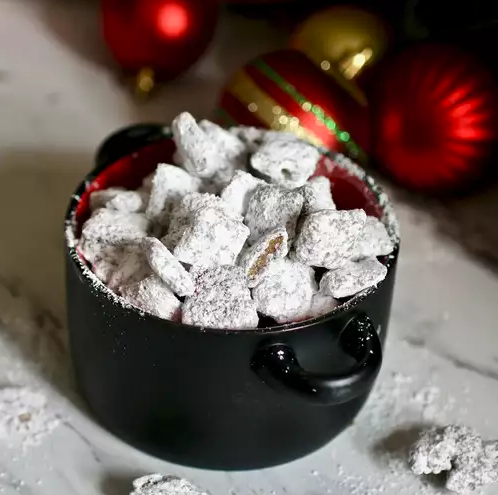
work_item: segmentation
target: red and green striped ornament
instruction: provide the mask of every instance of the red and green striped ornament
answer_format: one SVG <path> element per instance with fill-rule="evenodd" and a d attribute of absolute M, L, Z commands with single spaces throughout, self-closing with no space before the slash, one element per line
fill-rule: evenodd
<path fill-rule="evenodd" d="M 217 121 L 224 126 L 245 125 L 292 132 L 314 144 L 347 154 L 353 158 L 361 160 L 369 150 L 368 107 L 363 100 L 356 98 L 354 91 L 348 91 L 346 80 L 337 81 L 324 74 L 305 54 L 288 49 L 270 53 L 252 60 L 232 76 L 225 87 L 217 111 Z"/>

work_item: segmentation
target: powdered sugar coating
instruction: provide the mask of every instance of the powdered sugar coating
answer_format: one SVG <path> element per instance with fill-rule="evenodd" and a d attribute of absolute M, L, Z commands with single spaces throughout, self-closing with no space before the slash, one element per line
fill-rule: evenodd
<path fill-rule="evenodd" d="M 297 191 L 287 190 L 276 186 L 267 185 L 258 187 L 250 199 L 245 219 L 246 224 L 250 230 L 249 243 L 253 243 L 262 236 L 275 229 L 285 225 L 290 243 L 294 239 L 297 221 L 301 212 L 303 201 L 303 196 Z"/>
<path fill-rule="evenodd" d="M 194 268 L 193 273 L 196 289 L 193 295 L 186 298 L 183 306 L 182 317 L 182 323 L 203 327 L 225 329 L 245 329 L 257 327 L 259 321 L 255 305 L 245 281 L 244 273 L 240 267 L 227 265 L 210 268 Z"/>
<path fill-rule="evenodd" d="M 254 169 L 260 172 L 264 176 L 269 178 L 270 182 L 286 188 L 291 189 L 304 185 L 310 176 L 314 173 L 320 154 L 319 149 L 303 141 L 298 140 L 278 139 L 266 140 L 251 157 L 251 164 Z"/>
<path fill-rule="evenodd" d="M 288 253 L 289 248 L 287 242 L 288 238 L 286 229 L 282 227 L 273 230 L 259 239 L 251 246 L 245 249 L 239 257 L 238 264 L 244 271 L 247 281 L 248 287 L 253 288 L 260 282 L 266 271 L 271 260 L 285 257 Z"/>
<path fill-rule="evenodd" d="M 305 185 L 304 184 L 299 190 L 303 196 L 303 205 L 302 214 L 307 215 L 321 210 L 330 209 L 335 210 L 336 206 L 332 198 L 331 188 L 331 184 L 329 179 L 323 176 L 312 177 Z"/>
<path fill-rule="evenodd" d="M 313 213 L 305 218 L 299 234 L 295 243 L 295 258 L 305 264 L 332 269 L 338 268 L 351 257 L 353 248 L 357 239 L 363 230 L 367 216 L 363 210 L 355 210 L 324 210 Z"/>
<path fill-rule="evenodd" d="M 171 126 L 178 153 L 181 157 L 182 161 L 182 166 L 191 174 L 197 177 L 208 179 L 213 177 L 220 164 L 219 154 L 216 143 L 212 140 L 208 139 L 204 132 L 198 125 L 192 115 L 187 112 L 183 112 L 174 119 Z"/>
<path fill-rule="evenodd" d="M 233 211 L 228 204 L 219 197 L 208 193 L 190 193 L 183 197 L 179 204 L 176 205 L 171 214 L 168 232 L 161 241 L 172 251 L 181 238 L 191 221 L 196 211 L 203 207 L 214 207 L 222 209 L 226 212 L 228 216 L 237 220 L 242 221 L 242 217 Z"/>
<path fill-rule="evenodd" d="M 372 216 L 368 216 L 366 220 L 365 227 L 363 231 L 358 238 L 353 249 L 352 260 L 358 260 L 380 256 L 384 256 L 389 254 L 393 251 L 394 247 L 393 243 L 388 233 L 384 224 L 378 219 Z"/>
<path fill-rule="evenodd" d="M 325 294 L 320 291 L 313 295 L 309 311 L 307 315 L 308 318 L 315 318 L 326 314 L 334 310 L 340 303 L 333 297 Z"/>
<path fill-rule="evenodd" d="M 264 129 L 252 127 L 239 126 L 229 128 L 230 133 L 238 137 L 245 145 L 248 151 L 252 153 L 256 151 L 259 147 L 263 141 L 263 137 L 268 131 Z"/>
<path fill-rule="evenodd" d="M 149 264 L 152 270 L 173 292 L 179 296 L 183 296 L 192 295 L 195 288 L 192 278 L 182 265 L 164 245 L 157 238 L 149 237 L 142 242 L 142 247 Z"/>
<path fill-rule="evenodd" d="M 273 318 L 279 323 L 286 323 L 301 320 L 307 318 L 310 312 L 312 298 L 317 290 L 313 269 L 296 261 L 286 258 L 280 258 L 270 262 L 262 280 L 252 291 L 253 298 L 257 306 L 257 310 L 264 315 Z"/>
<path fill-rule="evenodd" d="M 478 487 L 498 481 L 498 442 L 483 442 L 479 435 L 471 428 L 453 425 L 442 428 L 432 428 L 422 433 L 413 448 L 410 454 L 409 462 L 413 472 L 418 475 L 427 474 L 438 474 L 444 471 L 449 471 L 446 480 L 446 489 L 464 495 L 473 491 Z"/>
<path fill-rule="evenodd" d="M 116 258 L 115 263 L 115 267 L 110 276 L 107 282 L 108 286 L 112 289 L 118 291 L 120 287 L 140 281 L 150 275 L 151 272 L 144 254 L 140 246 L 138 245 L 131 245 L 127 246 L 124 246 L 120 257 Z"/>
<path fill-rule="evenodd" d="M 231 208 L 235 212 L 241 215 L 245 215 L 246 214 L 250 198 L 257 188 L 262 185 L 266 185 L 265 181 L 257 178 L 250 174 L 243 171 L 236 171 L 231 181 L 221 192 L 220 196 Z"/>
<path fill-rule="evenodd" d="M 340 267 L 325 273 L 320 282 L 320 290 L 324 293 L 339 299 L 352 296 L 361 291 L 370 287 L 375 286 L 383 280 L 387 274 L 387 268 L 375 258 L 371 258 L 356 262 L 348 261 Z"/>
<path fill-rule="evenodd" d="M 143 192 L 133 191 L 121 191 L 116 193 L 113 198 L 106 202 L 105 207 L 124 212 L 135 213 L 140 212 L 144 212 L 148 203 L 149 195 Z"/>
<path fill-rule="evenodd" d="M 174 294 L 160 278 L 154 274 L 138 282 L 121 288 L 121 296 L 129 303 L 142 310 L 164 319 L 175 320 L 179 318 L 181 307 L 181 303 Z"/>
<path fill-rule="evenodd" d="M 115 197 L 118 193 L 126 191 L 124 188 L 118 187 L 114 187 L 101 190 L 97 190 L 90 193 L 89 197 L 89 201 L 90 209 L 94 211 L 99 208 L 105 207 L 106 203 Z"/>
<path fill-rule="evenodd" d="M 93 214 L 84 224 L 82 228 L 82 237 L 87 241 L 95 241 L 112 245 L 120 245 L 140 242 L 142 238 L 146 237 L 150 226 L 150 222 L 143 214 L 135 213 L 126 213 L 115 210 L 105 208 L 101 208 L 93 213 Z"/>
<path fill-rule="evenodd" d="M 230 265 L 234 264 L 250 232 L 248 228 L 241 222 L 232 218 L 220 207 L 201 207 L 195 212 L 190 224 L 185 230 L 181 238 L 175 247 L 173 252 L 175 257 L 182 262 L 195 266 L 200 265 L 205 266 Z"/>
<path fill-rule="evenodd" d="M 186 194 L 199 191 L 201 183 L 200 179 L 191 175 L 184 170 L 176 166 L 162 163 L 158 165 L 152 180 L 152 187 L 149 202 L 146 213 L 149 218 L 162 224 L 167 225 L 168 221 L 168 217 L 174 205 L 180 201 Z"/>
<path fill-rule="evenodd" d="M 153 474 L 144 476 L 133 481 L 133 490 L 129 495 L 209 495 L 188 481 L 184 479 L 174 476 L 164 476 L 160 474 Z"/>

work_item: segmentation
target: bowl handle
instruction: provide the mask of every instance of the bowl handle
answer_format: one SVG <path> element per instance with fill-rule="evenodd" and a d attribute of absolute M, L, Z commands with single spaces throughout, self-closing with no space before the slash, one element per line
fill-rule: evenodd
<path fill-rule="evenodd" d="M 301 397 L 310 402 L 319 405 L 331 405 L 344 403 L 367 393 L 371 388 L 380 369 L 382 361 L 382 346 L 378 335 L 369 317 L 365 314 L 354 315 L 345 327 L 339 338 L 339 343 L 345 352 L 357 359 L 357 364 L 349 371 L 337 374 L 325 374 L 309 372 L 301 367 L 293 350 L 288 344 L 278 343 L 268 343 L 257 350 L 253 358 L 252 368 L 265 383 L 279 391 Z"/>
<path fill-rule="evenodd" d="M 109 136 L 100 146 L 96 154 L 95 160 L 98 167 L 105 166 L 135 152 L 149 144 L 165 137 L 165 126 L 160 124 L 147 124 L 146 123 L 132 125 L 119 130 Z"/>

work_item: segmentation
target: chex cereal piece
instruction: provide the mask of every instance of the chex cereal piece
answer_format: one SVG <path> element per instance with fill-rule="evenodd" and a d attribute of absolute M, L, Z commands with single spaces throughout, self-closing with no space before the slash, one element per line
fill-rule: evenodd
<path fill-rule="evenodd" d="M 147 193 L 135 191 L 123 191 L 118 193 L 104 205 L 105 207 L 124 212 L 128 212 L 132 213 L 145 211 L 149 197 Z"/>
<path fill-rule="evenodd" d="M 192 219 L 195 212 L 199 209 L 206 206 L 216 207 L 224 210 L 231 218 L 242 221 L 242 217 L 233 211 L 229 205 L 219 197 L 208 193 L 189 193 L 183 197 L 181 201 L 175 206 L 171 214 L 168 232 L 161 241 L 172 251 L 182 236 Z"/>
<path fill-rule="evenodd" d="M 133 491 L 129 495 L 208 495 L 208 494 L 185 479 L 174 476 L 164 476 L 160 474 L 152 474 L 150 475 L 144 476 L 133 481 Z"/>
<path fill-rule="evenodd" d="M 246 277 L 248 287 L 253 288 L 258 284 L 267 269 L 272 259 L 285 257 L 288 253 L 287 234 L 285 227 L 281 227 L 270 232 L 259 239 L 251 246 L 244 250 L 239 257 L 238 263 L 242 268 Z"/>
<path fill-rule="evenodd" d="M 84 224 L 82 228 L 82 236 L 85 240 L 101 242 L 105 244 L 118 245 L 134 243 L 140 242 L 142 238 L 147 236 L 147 233 L 150 227 L 150 223 L 145 215 L 137 213 L 127 213 L 105 208 L 96 210 L 93 214 Z"/>
<path fill-rule="evenodd" d="M 346 262 L 351 256 L 356 241 L 362 232 L 366 221 L 366 215 L 364 210 L 323 210 L 313 213 L 305 218 L 295 244 L 295 257 L 304 264 L 331 269 L 337 268 Z"/>
<path fill-rule="evenodd" d="M 220 195 L 220 196 L 225 202 L 231 206 L 232 210 L 241 215 L 246 215 L 249 200 L 259 185 L 267 185 L 263 180 L 257 178 L 250 174 L 243 171 L 236 171 L 231 181 L 223 190 Z"/>
<path fill-rule="evenodd" d="M 326 314 L 334 310 L 340 303 L 333 297 L 325 294 L 320 291 L 312 296 L 310 309 L 308 313 L 308 318 L 315 318 Z"/>
<path fill-rule="evenodd" d="M 91 192 L 89 196 L 89 206 L 92 211 L 105 206 L 107 202 L 114 198 L 117 194 L 126 190 L 120 187 L 113 187 L 105 189 L 99 190 Z"/>
<path fill-rule="evenodd" d="M 154 273 L 162 279 L 173 292 L 179 296 L 183 296 L 192 295 L 194 291 L 194 284 L 192 278 L 182 265 L 158 239 L 149 236 L 142 243 L 142 247 L 149 264 Z"/>
<path fill-rule="evenodd" d="M 203 327 L 233 329 L 253 328 L 258 326 L 258 317 L 255 304 L 251 297 L 249 289 L 246 284 L 244 273 L 240 267 L 226 265 L 209 268 L 193 268 L 194 280 L 196 287 L 194 294 L 185 300 L 182 313 L 182 323 Z"/>
<path fill-rule="evenodd" d="M 149 265 L 140 245 L 130 245 L 122 247 L 122 253 L 119 259 L 117 260 L 115 268 L 107 283 L 109 288 L 113 290 L 119 291 L 122 286 L 129 285 L 140 281 L 149 276 L 151 272 Z"/>
<path fill-rule="evenodd" d="M 292 133 L 293 132 L 282 131 L 264 130 L 262 138 L 262 143 L 266 143 L 277 140 L 296 141 L 300 141 L 296 134 Z"/>
<path fill-rule="evenodd" d="M 342 298 L 352 296 L 363 290 L 376 285 L 386 277 L 387 273 L 387 268 L 375 258 L 371 258 L 356 262 L 348 261 L 341 267 L 327 272 L 323 276 L 320 282 L 320 289 L 325 293 L 337 298 Z"/>
<path fill-rule="evenodd" d="M 249 234 L 249 229 L 243 223 L 228 216 L 224 210 L 216 207 L 202 207 L 195 212 L 190 225 L 186 229 L 173 252 L 178 261 L 192 265 L 212 266 L 217 265 L 233 265 Z"/>
<path fill-rule="evenodd" d="M 181 303 L 174 294 L 160 278 L 153 274 L 146 278 L 133 284 L 122 287 L 120 291 L 122 297 L 129 303 L 138 308 L 161 318 L 173 320 L 178 320 L 180 316 Z"/>
<path fill-rule="evenodd" d="M 187 112 L 183 112 L 174 119 L 171 126 L 178 153 L 179 153 L 183 162 L 183 167 L 191 174 L 204 179 L 208 179 L 214 176 L 220 165 L 220 154 L 216 142 L 208 138 L 205 133 L 198 125 L 192 115 Z"/>
<path fill-rule="evenodd" d="M 267 131 L 260 128 L 241 126 L 230 127 L 229 132 L 233 134 L 238 137 L 245 145 L 248 151 L 252 153 L 256 151 L 259 147 L 263 141 L 263 136 Z"/>
<path fill-rule="evenodd" d="M 274 319 L 279 323 L 285 323 L 302 320 L 307 317 L 310 311 L 312 298 L 317 289 L 313 269 L 296 261 L 286 258 L 280 258 L 270 262 L 262 280 L 252 291 L 253 298 L 259 312 Z"/>
<path fill-rule="evenodd" d="M 322 176 L 318 176 L 310 179 L 306 184 L 299 188 L 304 200 L 302 212 L 304 215 L 308 215 L 317 211 L 329 209 L 335 210 L 336 206 L 332 198 L 331 189 L 331 184 L 328 178 Z"/>
<path fill-rule="evenodd" d="M 85 241 L 84 239 L 79 242 L 78 248 L 84 259 L 90 263 L 93 272 L 100 280 L 107 284 L 115 272 L 122 261 L 128 246 L 117 246 L 107 245 L 99 242 L 91 241 Z"/>
<path fill-rule="evenodd" d="M 362 233 L 357 240 L 353 249 L 352 260 L 358 260 L 380 256 L 389 255 L 394 249 L 393 243 L 384 225 L 380 220 L 373 216 L 368 216 L 366 220 L 365 227 Z"/>
<path fill-rule="evenodd" d="M 155 172 L 150 174 L 143 179 L 141 187 L 138 189 L 144 192 L 146 192 L 150 194 L 150 192 L 152 188 L 152 183 L 155 173 Z"/>
<path fill-rule="evenodd" d="M 285 225 L 290 243 L 294 239 L 296 226 L 302 208 L 303 198 L 299 191 L 287 190 L 276 186 L 267 185 L 258 187 L 249 200 L 245 221 L 251 232 L 249 239 L 249 243 L 253 243 L 261 237 L 274 229 Z"/>
<path fill-rule="evenodd" d="M 154 221 L 158 221 L 163 224 L 167 224 L 167 219 L 174 205 L 182 199 L 186 194 L 198 191 L 202 181 L 198 177 L 194 177 L 184 170 L 176 166 L 167 164 L 159 164 L 152 181 L 152 187 L 148 206 L 146 212 L 147 216 Z"/>
<path fill-rule="evenodd" d="M 251 164 L 254 169 L 260 172 L 263 176 L 268 177 L 271 182 L 286 188 L 291 189 L 304 185 L 308 179 L 314 172 L 321 152 L 315 147 L 303 141 L 286 139 L 273 139 L 275 140 L 265 141 L 255 153 L 251 156 Z"/>

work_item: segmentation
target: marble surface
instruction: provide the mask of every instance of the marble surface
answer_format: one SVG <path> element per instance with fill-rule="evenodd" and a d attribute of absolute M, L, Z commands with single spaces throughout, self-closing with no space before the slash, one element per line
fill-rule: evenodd
<path fill-rule="evenodd" d="M 385 363 L 374 393 L 353 426 L 323 450 L 286 466 L 255 472 L 233 473 L 202 471 L 171 465 L 135 450 L 101 428 L 87 413 L 73 388 L 67 354 L 64 309 L 62 218 L 69 196 L 79 179 L 92 167 L 92 155 L 99 142 L 115 128 L 136 121 L 156 120 L 167 121 L 184 108 L 199 116 L 209 115 L 225 76 L 247 58 L 283 43 L 283 37 L 264 23 L 224 17 L 216 41 L 204 59 L 185 77 L 168 85 L 157 97 L 143 105 L 135 104 L 124 87 L 118 83 L 99 36 L 94 0 L 0 0 L 0 385 L 27 385 L 41 389 L 50 397 L 50 408 L 60 417 L 61 423 L 39 446 L 23 449 L 9 438 L 0 438 L 0 492 L 5 494 L 42 495 L 128 495 L 133 477 L 153 472 L 185 476 L 215 495 L 367 495 L 436 494 L 438 486 L 412 476 L 404 464 L 407 447 L 422 424 L 458 422 L 476 427 L 486 439 L 498 439 L 498 423 L 494 420 L 498 406 L 498 274 L 489 262 L 476 257 L 475 252 L 493 259 L 498 251 L 496 219 L 498 195 L 491 193 L 449 206 L 418 204 L 393 190 L 404 239 Z M 480 493 L 498 493 L 497 485 Z"/>

